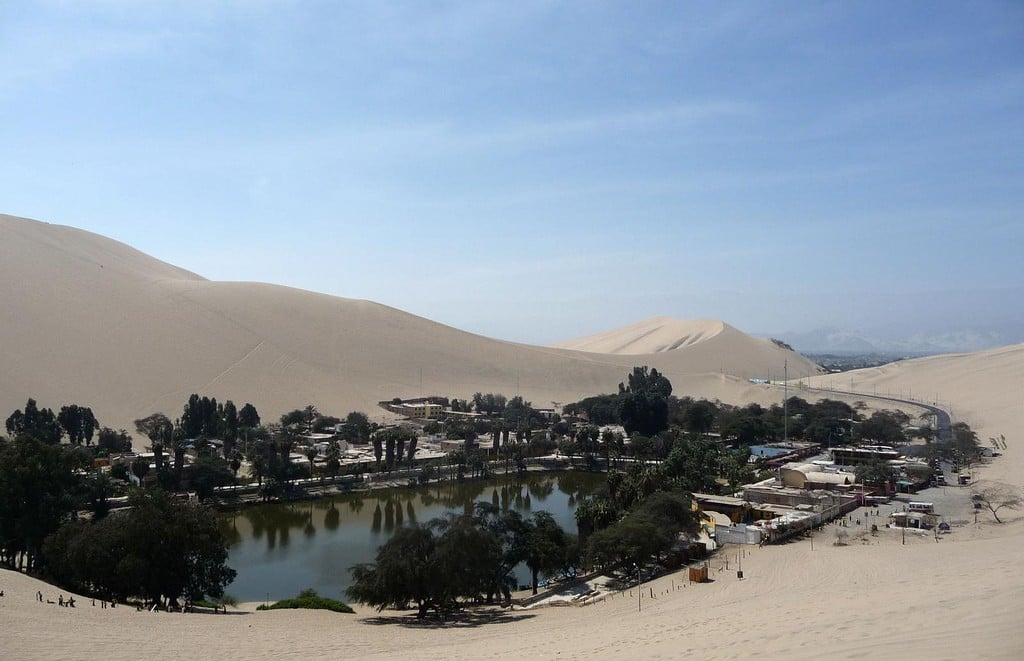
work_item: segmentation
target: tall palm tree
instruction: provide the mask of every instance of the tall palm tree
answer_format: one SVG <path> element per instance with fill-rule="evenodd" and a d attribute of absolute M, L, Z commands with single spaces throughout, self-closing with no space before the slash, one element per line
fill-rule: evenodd
<path fill-rule="evenodd" d="M 318 454 L 317 448 L 313 445 L 311 445 L 305 450 L 305 454 L 309 461 L 310 465 L 310 478 L 313 479 L 314 467 L 314 460 Z"/>

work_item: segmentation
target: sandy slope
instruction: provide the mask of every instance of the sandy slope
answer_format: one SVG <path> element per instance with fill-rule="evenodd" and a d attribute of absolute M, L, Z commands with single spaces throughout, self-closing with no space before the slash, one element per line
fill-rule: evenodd
<path fill-rule="evenodd" d="M 743 561 L 745 580 L 737 580 L 733 569 L 714 572 L 715 583 L 678 589 L 675 575 L 657 580 L 638 614 L 634 594 L 586 607 L 509 613 L 486 625 L 419 626 L 403 616 L 279 612 L 230 615 L 174 615 L 94 608 L 82 599 L 75 610 L 34 602 L 37 588 L 54 600 L 57 590 L 23 576 L 0 570 L 0 657 L 7 659 L 264 658 L 683 658 L 779 658 L 794 659 L 898 657 L 913 659 L 1024 659 L 1024 516 L 1017 512 L 1007 524 L 972 523 L 966 498 L 952 534 L 940 542 L 912 536 L 905 547 L 893 532 L 843 547 L 832 546 L 834 530 L 825 530 L 814 541 L 754 550 Z M 42 397 L 68 398 L 96 404 L 100 414 L 131 416 L 138 407 L 177 404 L 198 382 L 243 402 L 247 397 L 268 408 L 311 401 L 329 410 L 344 409 L 350 382 L 370 389 L 374 396 L 400 386 L 415 394 L 421 368 L 425 389 L 496 389 L 520 376 L 525 394 L 536 385 L 548 388 L 537 400 L 606 390 L 636 358 L 518 346 L 471 336 L 381 306 L 260 285 L 210 283 L 113 243 L 69 230 L 0 217 L 4 310 L 23 310 L 18 320 L 5 315 L 0 337 L 0 405 L 21 404 L 25 387 Z M 975 477 L 1023 483 L 1024 345 L 971 354 L 924 359 L 843 375 L 864 393 L 888 391 L 950 402 L 955 416 L 970 423 L 983 439 L 1004 433 L 1008 447 L 1003 456 L 976 471 Z M 690 372 L 666 370 L 678 391 L 730 401 L 779 402 L 779 389 L 756 385 L 714 369 Z M 8 267 L 22 250 L 34 256 L 17 262 L 25 287 L 11 287 Z M 76 301 L 90 288 L 118 299 L 89 299 L 96 313 Z M 31 262 L 42 260 L 63 260 L 64 269 L 48 269 Z M 811 385 L 845 387 L 832 377 L 818 377 Z M 292 388 L 292 399 L 275 399 L 277 389 Z M 66 306 L 41 305 L 35 300 L 43 295 Z M 674 356 L 686 370 L 678 350 L 643 357 Z M 382 339 L 354 351 L 369 334 Z M 118 408 L 117 398 L 130 398 L 134 407 Z"/>
<path fill-rule="evenodd" d="M 1024 620 L 1019 609 L 1024 589 L 1018 549 L 1024 537 L 1020 523 L 1001 527 L 981 526 L 975 531 L 957 529 L 958 541 L 912 537 L 905 547 L 893 531 L 844 547 L 832 547 L 833 530 L 820 532 L 813 549 L 807 541 L 784 546 L 748 549 L 742 561 L 745 579 L 736 579 L 737 549 L 730 549 L 712 562 L 714 583 L 683 587 L 680 575 L 667 576 L 645 586 L 639 614 L 635 591 L 589 606 L 506 612 L 488 622 L 457 622 L 444 627 L 419 625 L 406 615 L 366 611 L 352 617 L 316 612 L 254 612 L 250 606 L 233 615 L 154 614 L 123 608 L 102 610 L 81 599 L 75 610 L 34 602 L 36 588 L 55 600 L 55 589 L 14 573 L 0 571 L 0 585 L 7 591 L 0 604 L 5 659 L 135 659 L 143 652 L 164 659 L 223 658 L 269 659 L 288 658 L 430 659 L 463 658 L 700 658 L 743 659 L 753 657 L 776 659 L 866 658 L 951 659 L 1016 659 L 1024 652 Z"/>
<path fill-rule="evenodd" d="M 729 330 L 736 331 L 723 322 L 711 319 L 695 320 L 679 320 L 667 317 L 657 316 L 617 329 L 558 343 L 554 347 L 599 353 L 618 354 L 646 354 L 672 351 L 695 345 Z"/>
<path fill-rule="evenodd" d="M 517 344 L 474 335 L 375 303 L 334 297 L 266 284 L 213 282 L 151 258 L 125 245 L 80 230 L 0 215 L 0 309 L 6 310 L 0 323 L 0 411 L 20 409 L 29 396 L 52 408 L 71 402 L 91 406 L 102 423 L 132 431 L 132 420 L 158 410 L 175 418 L 191 392 L 255 405 L 268 421 L 286 411 L 313 403 L 323 412 L 341 416 L 354 409 L 380 416 L 375 404 L 381 399 L 436 394 L 469 398 L 475 391 L 520 394 L 540 407 L 613 390 L 635 364 L 656 366 L 678 385 L 708 372 L 745 378 L 781 374 L 784 361 L 810 372 L 815 367 L 804 358 L 728 327 L 700 342 L 669 352 L 633 355 L 599 354 Z"/>
<path fill-rule="evenodd" d="M 941 405 L 949 409 L 954 421 L 966 421 L 977 433 L 982 444 L 990 446 L 990 437 L 1006 436 L 1007 447 L 1002 458 L 984 469 L 985 476 L 1024 486 L 1024 367 L 1024 343 L 972 353 L 945 355 L 902 361 L 876 368 L 860 370 L 842 375 L 842 379 L 826 376 L 808 378 L 804 381 L 814 386 L 848 389 L 850 379 L 855 390 L 864 393 L 885 393 Z"/>
<path fill-rule="evenodd" d="M 102 610 L 81 599 L 75 610 L 34 602 L 37 588 L 53 600 L 57 590 L 26 577 L 0 570 L 0 622 L 4 659 L 133 659 L 144 653 L 167 659 L 215 658 L 418 659 L 455 658 L 744 658 L 795 659 L 901 657 L 911 659 L 1018 659 L 1024 657 L 1024 552 L 1024 515 L 1012 512 L 1008 524 L 974 523 L 965 493 L 959 510 L 945 513 L 954 523 L 953 533 L 937 544 L 930 536 L 911 535 L 904 546 L 897 532 L 883 529 L 879 537 L 854 537 L 849 546 L 835 547 L 835 528 L 828 528 L 809 541 L 751 550 L 742 560 L 745 579 L 736 579 L 737 549 L 730 547 L 713 561 L 714 583 L 682 588 L 679 575 L 665 576 L 647 587 L 639 614 L 634 592 L 583 608 L 569 607 L 505 613 L 490 623 L 464 622 L 442 627 L 418 625 L 405 615 L 361 611 L 357 616 L 292 612 L 255 613 L 250 606 L 235 615 L 180 615 L 140 613 L 124 608 Z M 976 470 L 976 478 L 1002 478 L 1021 485 L 1024 466 L 1020 385 L 1024 370 L 1024 345 L 961 356 L 937 357 L 853 373 L 854 381 L 868 389 L 938 390 L 983 437 L 1005 433 L 1008 448 L 1004 456 Z M 726 377 L 706 377 L 702 385 L 735 394 L 762 394 L 771 390 Z"/>

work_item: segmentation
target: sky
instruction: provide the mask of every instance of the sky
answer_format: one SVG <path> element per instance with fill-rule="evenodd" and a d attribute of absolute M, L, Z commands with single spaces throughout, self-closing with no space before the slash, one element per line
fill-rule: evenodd
<path fill-rule="evenodd" d="M 658 314 L 683 319 L 719 318 L 747 332 L 779 335 L 825 327 L 909 335 L 971 329 L 1008 329 L 1024 340 L 1024 8 L 1021 2 L 794 2 L 432 2 L 57 0 L 0 3 L 0 212 L 94 231 L 214 280 L 267 282 L 386 304 L 451 326 L 501 339 L 544 344 L 609 330 Z"/>

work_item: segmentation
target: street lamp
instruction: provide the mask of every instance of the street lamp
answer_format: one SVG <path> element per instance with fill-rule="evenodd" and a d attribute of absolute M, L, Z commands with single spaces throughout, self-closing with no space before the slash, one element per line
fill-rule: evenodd
<path fill-rule="evenodd" d="M 634 567 L 637 572 L 637 577 L 638 607 L 638 612 L 641 612 L 641 594 L 640 590 L 641 580 L 641 573 L 638 564 L 634 563 Z"/>

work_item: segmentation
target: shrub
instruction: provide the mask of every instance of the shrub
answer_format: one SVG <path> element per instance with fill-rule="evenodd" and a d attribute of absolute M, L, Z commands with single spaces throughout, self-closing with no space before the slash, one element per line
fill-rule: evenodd
<path fill-rule="evenodd" d="M 316 609 L 344 613 L 355 613 L 352 609 L 342 601 L 320 596 L 312 589 L 305 589 L 295 598 L 282 600 L 269 605 L 259 605 L 256 610 L 291 609 Z"/>

